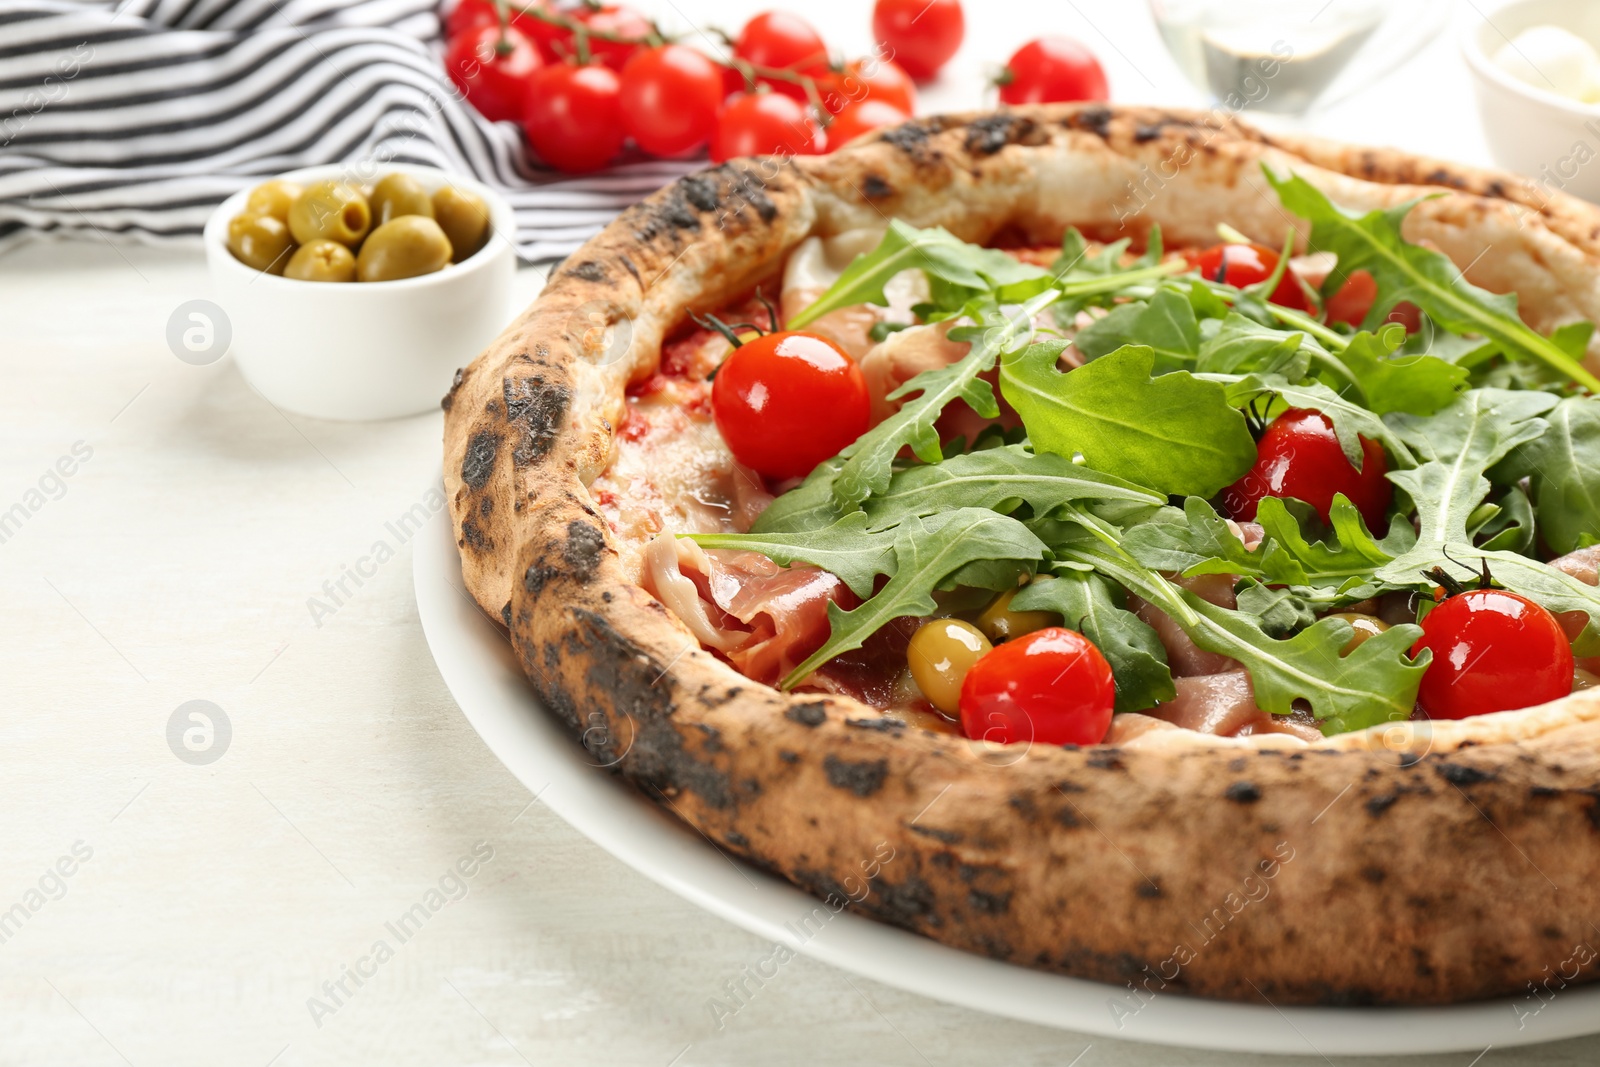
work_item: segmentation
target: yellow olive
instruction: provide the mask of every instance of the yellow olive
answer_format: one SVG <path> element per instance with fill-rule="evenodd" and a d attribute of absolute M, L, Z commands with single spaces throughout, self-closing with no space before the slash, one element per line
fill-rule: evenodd
<path fill-rule="evenodd" d="M 241 214 L 230 221 L 228 229 L 228 247 L 237 260 L 254 269 L 278 275 L 283 273 L 294 247 L 294 242 L 284 222 L 271 215 Z"/>
<path fill-rule="evenodd" d="M 961 687 L 968 671 L 981 657 L 992 649 L 991 643 L 977 628 L 968 623 L 953 619 L 938 619 L 923 624 L 909 642 L 907 654 L 908 666 L 915 681 L 927 700 L 941 711 L 953 715 L 958 713 Z"/>
<path fill-rule="evenodd" d="M 1045 611 L 1011 611 L 1009 605 L 1018 590 L 1011 590 L 1001 594 L 992 601 L 978 617 L 977 626 L 991 641 L 1004 641 L 1054 625 L 1056 620 L 1056 613 Z"/>
<path fill-rule="evenodd" d="M 1353 612 L 1332 613 L 1329 617 L 1349 622 L 1354 628 L 1355 632 L 1341 651 L 1341 655 L 1348 655 L 1368 639 L 1384 632 L 1390 628 L 1390 624 L 1372 615 Z"/>
<path fill-rule="evenodd" d="M 442 229 L 432 218 L 406 214 L 375 229 L 362 246 L 357 259 L 358 281 L 369 282 L 402 279 L 431 273 L 443 269 L 451 260 L 451 246 Z"/>
<path fill-rule="evenodd" d="M 289 210 L 293 202 L 302 192 L 300 184 L 275 178 L 252 189 L 247 199 L 244 213 L 270 215 L 287 223 Z"/>
<path fill-rule="evenodd" d="M 370 205 L 355 186 L 342 181 L 333 180 L 319 182 L 305 188 L 289 208 L 288 225 L 298 243 L 307 243 L 319 239 L 333 240 L 352 248 L 358 245 L 371 227 L 372 217 Z"/>
<path fill-rule="evenodd" d="M 407 215 L 419 215 L 431 218 L 435 215 L 432 201 L 427 192 L 417 180 L 405 174 L 397 172 L 388 175 L 377 182 L 368 198 L 371 206 L 374 226 L 380 226 L 395 218 Z"/>
<path fill-rule="evenodd" d="M 298 280 L 317 282 L 354 282 L 356 278 L 356 258 L 346 246 L 330 240 L 318 239 L 301 246 L 291 258 L 284 272 L 285 277 Z"/>
<path fill-rule="evenodd" d="M 432 200 L 433 214 L 450 241 L 454 252 L 453 262 L 461 262 L 477 252 L 486 242 L 490 227 L 490 212 L 486 202 L 470 191 L 447 185 L 434 192 Z"/>

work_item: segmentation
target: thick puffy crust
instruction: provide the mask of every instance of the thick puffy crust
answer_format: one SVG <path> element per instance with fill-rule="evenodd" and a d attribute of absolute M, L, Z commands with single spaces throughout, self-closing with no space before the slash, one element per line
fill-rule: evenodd
<path fill-rule="evenodd" d="M 1066 105 L 914 121 L 821 159 L 740 161 L 690 176 L 632 208 L 559 268 L 542 295 L 459 379 L 447 400 L 445 473 L 468 589 L 487 612 L 502 619 L 534 688 L 597 756 L 722 846 L 819 894 L 859 899 L 858 910 L 976 953 L 1138 988 L 1287 1003 L 1434 1003 L 1521 992 L 1571 957 L 1600 898 L 1600 697 L 1582 694 L 1543 707 L 1410 732 L 1401 725 L 1303 747 L 1159 730 L 1119 747 L 1006 749 L 902 726 L 847 698 L 783 694 L 747 681 L 701 648 L 674 617 L 630 580 L 586 486 L 608 463 L 626 386 L 652 372 L 664 337 L 692 310 L 712 309 L 777 276 L 785 255 L 808 235 L 830 235 L 894 215 L 977 239 L 1056 240 L 1067 223 L 1107 238 L 1157 222 L 1175 242 L 1209 242 L 1219 221 L 1276 244 L 1287 225 L 1258 168 L 1295 169 L 1349 207 L 1378 207 L 1445 190 L 1411 215 L 1410 237 L 1434 241 L 1486 288 L 1519 291 L 1527 318 L 1542 330 L 1579 316 L 1600 319 L 1600 211 L 1560 196 L 1548 204 L 1520 180 L 1383 151 L 1266 135 L 1233 121 L 1195 113 Z"/>

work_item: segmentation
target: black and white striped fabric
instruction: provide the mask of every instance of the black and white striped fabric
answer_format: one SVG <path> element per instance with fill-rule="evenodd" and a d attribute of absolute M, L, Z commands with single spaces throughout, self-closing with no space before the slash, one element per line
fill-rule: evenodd
<path fill-rule="evenodd" d="M 525 263 L 566 255 L 605 224 L 616 212 L 686 171 L 692 164 L 634 158 L 599 174 L 572 178 L 530 162 L 514 124 L 487 122 L 460 98 L 440 66 L 438 0 L 0 0 L 0 250 L 40 234 L 161 243 L 196 242 L 211 208 L 235 190 L 302 165 L 371 160 L 416 163 L 470 175 L 504 192 L 516 210 L 518 252 Z"/>

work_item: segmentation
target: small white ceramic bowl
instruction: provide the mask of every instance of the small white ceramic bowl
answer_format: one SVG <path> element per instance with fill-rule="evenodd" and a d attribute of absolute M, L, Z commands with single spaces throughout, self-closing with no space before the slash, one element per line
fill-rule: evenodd
<path fill-rule="evenodd" d="M 375 283 L 315 283 L 263 274 L 236 260 L 226 246 L 228 222 L 242 211 L 249 190 L 232 195 L 210 217 L 203 234 L 214 293 L 232 328 L 232 351 L 245 378 L 265 399 L 292 412 L 326 419 L 375 420 L 434 410 L 450 385 L 454 371 L 478 355 L 511 319 L 510 297 L 516 258 L 511 238 L 516 227 L 510 204 L 482 183 L 429 168 L 410 165 L 365 163 L 318 166 L 288 172 L 280 177 L 303 183 L 339 177 L 365 183 L 397 170 L 415 176 L 430 192 L 450 183 L 483 197 L 491 211 L 491 234 L 485 246 L 463 262 L 426 276 Z"/>
<path fill-rule="evenodd" d="M 1526 29 L 1545 24 L 1562 27 L 1600 47 L 1600 4 L 1592 0 L 1515 0 L 1481 13 L 1474 4 L 1462 11 L 1461 47 L 1473 76 L 1483 128 L 1496 164 L 1529 178 L 1551 193 L 1559 191 L 1600 203 L 1600 106 L 1585 104 L 1528 83 L 1501 70 L 1492 59 L 1498 50 Z"/>

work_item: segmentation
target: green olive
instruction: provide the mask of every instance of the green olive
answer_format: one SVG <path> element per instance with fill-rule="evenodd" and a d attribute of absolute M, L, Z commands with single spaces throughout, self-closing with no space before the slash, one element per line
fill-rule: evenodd
<path fill-rule="evenodd" d="M 388 175 L 377 182 L 369 198 L 375 226 L 380 226 L 395 218 L 406 215 L 417 215 L 433 218 L 435 213 L 432 200 L 420 183 L 408 175 L 396 172 Z"/>
<path fill-rule="evenodd" d="M 384 224 L 373 231 L 362 246 L 357 261 L 358 280 L 364 282 L 386 281 L 413 277 L 441 270 L 451 261 L 451 244 L 436 221 L 423 216 L 405 215 Z"/>
<path fill-rule="evenodd" d="M 1391 625 L 1376 616 L 1355 612 L 1332 613 L 1329 617 L 1349 622 L 1354 627 L 1354 633 L 1341 651 L 1340 655 L 1348 655 L 1367 640 L 1388 630 Z"/>
<path fill-rule="evenodd" d="M 470 191 L 447 185 L 435 192 L 432 199 L 433 215 L 444 231 L 454 250 L 453 262 L 461 262 L 477 252 L 485 243 L 489 233 L 491 217 L 487 203 Z"/>
<path fill-rule="evenodd" d="M 953 715 L 958 713 L 961 687 L 968 671 L 981 657 L 992 649 L 991 643 L 975 626 L 957 619 L 936 619 L 922 625 L 910 641 L 907 652 L 908 667 L 922 694 L 940 711 Z"/>
<path fill-rule="evenodd" d="M 1006 641 L 1051 626 L 1055 621 L 1055 613 L 1044 611 L 1013 611 L 1008 606 L 1018 590 L 1010 590 L 999 595 L 984 610 L 977 619 L 977 627 L 992 641 Z"/>
<path fill-rule="evenodd" d="M 287 223 L 289 210 L 293 202 L 302 192 L 300 184 L 279 179 L 275 179 L 257 186 L 250 191 L 243 213 L 250 214 L 269 215 Z"/>
<path fill-rule="evenodd" d="M 1600 678 L 1593 673 L 1583 668 L 1574 668 L 1573 692 L 1576 692 L 1600 686 Z"/>
<path fill-rule="evenodd" d="M 283 274 L 294 247 L 294 242 L 287 227 L 282 220 L 270 215 L 247 214 L 238 215 L 230 221 L 228 229 L 228 247 L 237 260 L 254 269 L 277 275 Z"/>
<path fill-rule="evenodd" d="M 301 246 L 291 258 L 284 272 L 285 277 L 298 280 L 317 282 L 354 282 L 356 278 L 356 260 L 354 255 L 346 246 L 330 240 L 318 239 Z"/>
<path fill-rule="evenodd" d="M 321 239 L 333 240 L 352 248 L 358 245 L 371 227 L 372 215 L 370 205 L 353 184 L 332 180 L 319 182 L 305 188 L 289 208 L 288 224 L 296 240 L 302 244 Z"/>

